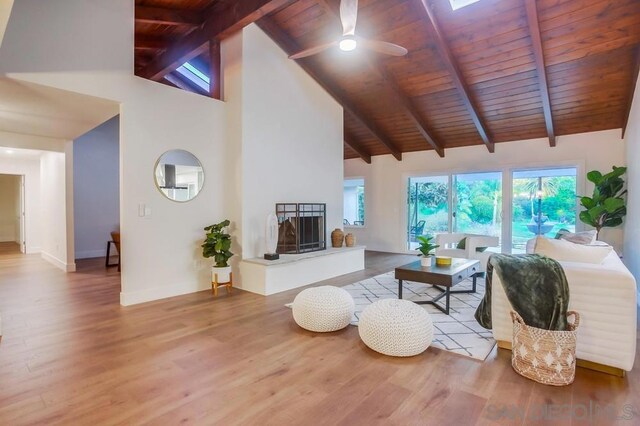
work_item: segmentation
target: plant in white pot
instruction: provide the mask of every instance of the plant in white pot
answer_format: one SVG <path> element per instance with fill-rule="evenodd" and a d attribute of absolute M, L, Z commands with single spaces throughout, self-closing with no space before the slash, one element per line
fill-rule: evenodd
<path fill-rule="evenodd" d="M 231 282 L 231 268 L 228 263 L 229 259 L 234 255 L 230 250 L 231 246 L 231 236 L 225 232 L 230 223 L 229 219 L 224 221 L 204 228 L 206 232 L 206 237 L 202 245 L 204 258 L 214 258 L 215 264 L 212 268 L 212 283 L 217 273 L 217 282 L 221 284 Z"/>
<path fill-rule="evenodd" d="M 420 244 L 417 250 L 422 253 L 417 256 L 422 256 L 421 265 L 427 267 L 435 265 L 435 257 L 434 250 L 440 246 L 435 244 L 434 245 L 433 241 L 435 237 L 428 235 L 424 236 L 418 236 L 417 239 Z"/>

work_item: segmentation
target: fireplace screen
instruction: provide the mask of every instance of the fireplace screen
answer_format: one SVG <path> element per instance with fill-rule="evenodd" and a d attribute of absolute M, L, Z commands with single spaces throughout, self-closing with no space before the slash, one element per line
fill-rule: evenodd
<path fill-rule="evenodd" d="M 276 206 L 276 215 L 278 219 L 278 238 L 277 253 L 282 254 L 294 254 L 325 250 L 326 246 L 325 235 L 326 237 L 326 204 L 314 203 L 278 203 Z"/>

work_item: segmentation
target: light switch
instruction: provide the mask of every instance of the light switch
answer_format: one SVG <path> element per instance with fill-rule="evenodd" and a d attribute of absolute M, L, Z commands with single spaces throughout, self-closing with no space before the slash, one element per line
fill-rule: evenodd
<path fill-rule="evenodd" d="M 138 209 L 138 213 L 139 217 L 144 217 L 145 215 L 145 208 L 146 208 L 145 204 L 139 204 Z"/>
<path fill-rule="evenodd" d="M 144 210 L 144 215 L 145 217 L 149 217 L 153 214 L 152 213 L 151 207 L 149 207 L 145 205 Z"/>

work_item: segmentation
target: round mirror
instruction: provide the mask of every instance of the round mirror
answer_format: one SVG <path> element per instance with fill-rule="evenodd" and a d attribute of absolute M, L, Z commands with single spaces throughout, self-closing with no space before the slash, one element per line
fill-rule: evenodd
<path fill-rule="evenodd" d="M 186 202 L 192 200 L 198 195 L 202 188 L 204 183 L 204 173 L 203 168 L 199 160 L 194 155 L 187 151 L 181 150 L 172 150 L 164 153 L 158 160 L 155 169 L 155 179 L 156 185 L 163 195 L 173 201 L 180 202 Z"/>

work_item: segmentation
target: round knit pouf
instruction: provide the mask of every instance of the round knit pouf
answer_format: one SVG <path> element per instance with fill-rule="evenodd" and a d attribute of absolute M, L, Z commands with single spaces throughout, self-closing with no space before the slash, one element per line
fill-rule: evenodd
<path fill-rule="evenodd" d="M 307 330 L 317 332 L 329 332 L 342 329 L 350 324 L 355 308 L 355 304 L 350 294 L 345 290 L 341 288 L 330 286 L 321 286 L 303 290 L 295 298 L 292 306 L 293 316 L 296 323 L 301 327 Z"/>
<path fill-rule="evenodd" d="M 370 305 L 362 312 L 358 326 L 361 339 L 368 347 L 380 353 L 391 356 L 406 357 L 420 354 L 428 348 L 433 338 L 433 324 L 429 313 L 424 309 L 411 301 L 395 299 L 383 299 Z"/>

